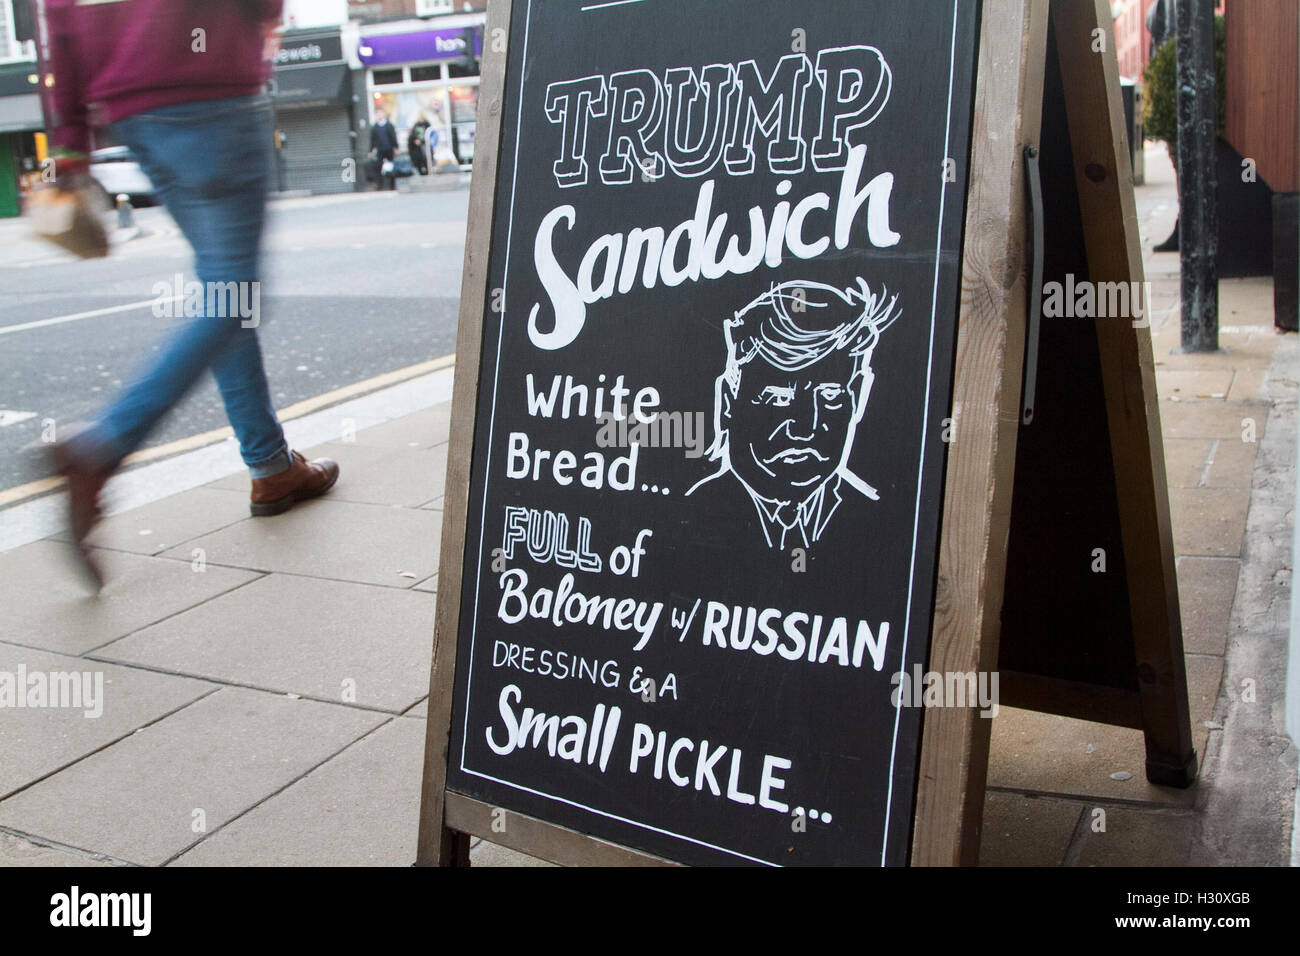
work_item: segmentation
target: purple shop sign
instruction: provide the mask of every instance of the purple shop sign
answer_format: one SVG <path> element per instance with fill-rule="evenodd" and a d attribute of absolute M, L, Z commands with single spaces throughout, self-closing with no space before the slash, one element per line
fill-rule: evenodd
<path fill-rule="evenodd" d="M 482 29 L 470 27 L 462 29 L 448 29 L 363 37 L 358 43 L 358 57 L 365 64 L 372 66 L 456 58 L 467 54 L 467 33 L 472 31 L 475 55 L 482 55 Z"/>

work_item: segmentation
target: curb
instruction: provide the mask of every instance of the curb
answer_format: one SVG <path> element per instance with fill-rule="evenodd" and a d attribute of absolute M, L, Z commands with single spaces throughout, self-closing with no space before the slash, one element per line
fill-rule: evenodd
<path fill-rule="evenodd" d="M 395 420 L 451 400 L 455 365 L 450 363 L 437 369 L 283 422 L 286 439 L 292 448 L 309 448 L 338 438 L 340 422 L 349 419 L 357 432 Z M 106 488 L 104 517 L 141 507 L 245 470 L 233 437 L 216 437 L 204 445 L 117 473 Z M 0 509 L 0 554 L 60 532 L 65 529 L 65 494 L 61 486 Z"/>

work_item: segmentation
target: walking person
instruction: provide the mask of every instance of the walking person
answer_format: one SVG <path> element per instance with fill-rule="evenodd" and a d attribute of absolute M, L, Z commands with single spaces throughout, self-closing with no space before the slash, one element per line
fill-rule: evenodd
<path fill-rule="evenodd" d="M 1158 49 L 1176 33 L 1176 21 L 1177 11 L 1176 0 L 1156 0 L 1147 11 L 1146 23 L 1150 36 L 1148 59 L 1153 59 Z M 1172 232 L 1166 240 L 1153 247 L 1153 252 L 1177 252 L 1180 248 L 1180 217 L 1177 217 Z M 1174 168 L 1176 191 L 1178 178 L 1178 160 L 1176 150 L 1170 149 L 1170 159 Z"/>
<path fill-rule="evenodd" d="M 194 270 L 205 291 L 203 311 L 176 330 L 134 381 L 87 428 L 53 446 L 54 465 L 68 482 L 72 530 L 86 571 L 99 587 L 103 579 L 84 540 L 100 515 L 99 494 L 107 479 L 210 367 L 252 479 L 250 510 L 254 516 L 277 514 L 329 490 L 338 479 L 339 467 L 327 458 L 310 461 L 288 447 L 271 400 L 257 333 L 260 316 L 259 257 L 271 164 L 272 133 L 268 100 L 261 91 L 269 73 L 262 46 L 281 15 L 282 0 L 232 0 L 218 4 L 192 0 L 116 0 L 87 4 L 77 0 L 46 0 L 45 68 L 55 79 L 44 87 L 56 159 L 56 183 L 72 185 L 86 175 L 92 125 L 106 125 L 113 139 L 128 146 L 154 185 L 156 193 L 194 250 Z M 213 290 L 238 290 L 238 301 L 256 305 L 252 312 L 229 309 L 231 297 L 214 296 Z"/>
<path fill-rule="evenodd" d="M 376 158 L 380 166 L 383 189 L 393 190 L 396 188 L 392 164 L 398 147 L 398 139 L 396 131 L 383 108 L 378 107 L 375 121 L 372 125 L 370 139 L 371 155 Z M 383 171 L 387 163 L 387 172 Z"/>
<path fill-rule="evenodd" d="M 428 158 L 425 151 L 426 136 L 431 124 L 422 112 L 409 132 L 407 140 L 408 151 L 413 167 L 419 175 L 427 175 L 429 171 Z"/>

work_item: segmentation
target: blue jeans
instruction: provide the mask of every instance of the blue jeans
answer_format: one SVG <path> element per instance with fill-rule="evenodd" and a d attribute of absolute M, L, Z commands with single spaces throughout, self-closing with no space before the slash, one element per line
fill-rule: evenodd
<path fill-rule="evenodd" d="M 115 140 L 128 146 L 154 185 L 156 193 L 195 252 L 194 270 L 206 293 L 218 283 L 256 283 L 271 159 L 271 127 L 269 105 L 264 95 L 172 105 L 125 118 L 109 127 Z M 255 479 L 275 474 L 290 468 L 289 450 L 272 404 L 257 335 L 256 323 L 220 295 L 203 294 L 203 315 L 188 318 L 168 339 L 157 358 L 145 364 L 137 379 L 73 443 L 90 459 L 110 469 L 141 444 L 152 428 L 192 387 L 206 368 L 211 367 L 244 461 Z M 260 285 L 241 286 L 243 303 L 260 303 Z M 193 315 L 183 298 L 172 305 L 176 315 Z"/>

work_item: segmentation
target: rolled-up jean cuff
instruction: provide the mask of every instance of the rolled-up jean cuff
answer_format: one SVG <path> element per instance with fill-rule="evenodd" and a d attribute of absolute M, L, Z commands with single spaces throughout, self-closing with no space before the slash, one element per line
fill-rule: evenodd
<path fill-rule="evenodd" d="M 289 451 L 286 447 L 271 457 L 260 462 L 247 464 L 251 477 L 255 479 L 269 477 L 287 470 L 292 466 L 292 459 Z"/>

